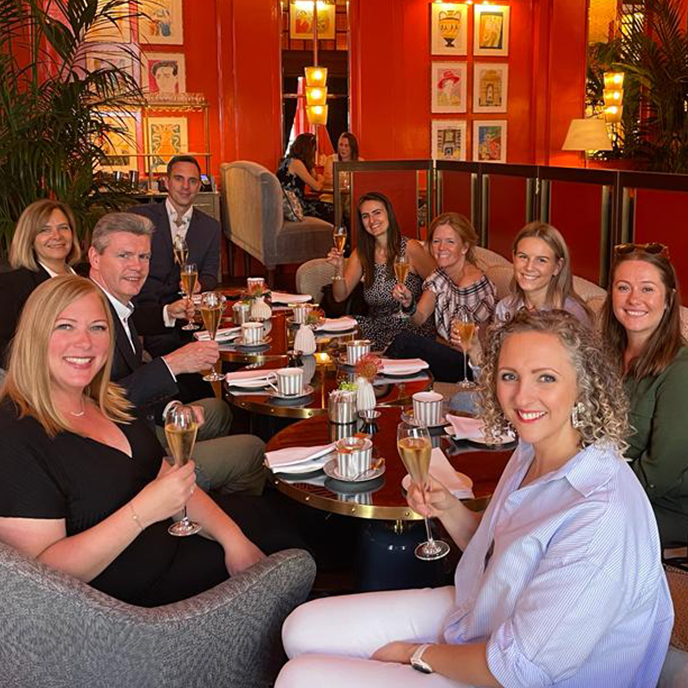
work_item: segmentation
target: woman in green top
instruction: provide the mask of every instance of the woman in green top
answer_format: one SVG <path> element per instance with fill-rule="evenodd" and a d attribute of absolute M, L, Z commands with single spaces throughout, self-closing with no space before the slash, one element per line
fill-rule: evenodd
<path fill-rule="evenodd" d="M 622 361 L 626 388 L 631 404 L 630 422 L 636 431 L 628 440 L 630 446 L 626 455 L 650 499 L 658 522 L 663 547 L 685 546 L 688 539 L 688 350 L 680 328 L 680 292 L 675 270 L 669 260 L 667 247 L 661 244 L 623 244 L 614 248 L 615 257 L 611 277 L 611 292 L 602 312 L 602 330 L 606 340 Z"/>

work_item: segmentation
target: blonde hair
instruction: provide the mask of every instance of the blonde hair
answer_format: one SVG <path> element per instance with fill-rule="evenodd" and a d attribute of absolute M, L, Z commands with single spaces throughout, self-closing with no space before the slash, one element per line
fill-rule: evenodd
<path fill-rule="evenodd" d="M 40 233 L 54 211 L 59 210 L 65 215 L 70 226 L 72 237 L 72 245 L 66 260 L 67 264 L 72 265 L 78 262 L 82 254 L 76 234 L 76 227 L 74 215 L 69 206 L 61 202 L 49 199 L 42 199 L 31 204 L 23 211 L 16 225 L 10 248 L 9 257 L 10 265 L 15 269 L 22 267 L 34 271 L 39 270 L 34 249 L 36 236 Z"/>
<path fill-rule="evenodd" d="M 564 310 L 534 312 L 520 311 L 508 322 L 500 327 L 493 326 L 490 332 L 484 365 L 481 372 L 479 388 L 481 415 L 486 427 L 486 435 L 495 444 L 510 427 L 497 398 L 497 382 L 499 358 L 505 340 L 511 335 L 526 332 L 538 332 L 555 335 L 567 351 L 575 371 L 578 389 L 577 403 L 581 403 L 584 408 L 579 415 L 581 425 L 577 428 L 583 447 L 596 443 L 613 443 L 623 452 L 628 446 L 625 440 L 629 435 L 628 412 L 629 406 L 618 368 L 597 332 L 591 330 Z"/>
<path fill-rule="evenodd" d="M 450 227 L 461 240 L 463 244 L 467 246 L 466 261 L 472 265 L 476 265 L 475 247 L 478 242 L 478 236 L 472 224 L 468 218 L 463 215 L 456 212 L 446 212 L 434 218 L 429 228 L 428 235 L 427 244 L 430 248 L 436 230 L 439 226 L 446 225 Z"/>
<path fill-rule="evenodd" d="M 88 279 L 70 275 L 51 278 L 40 285 L 32 292 L 23 309 L 11 348 L 7 377 L 0 391 L 0 400 L 8 396 L 18 407 L 21 416 L 30 415 L 37 419 L 51 438 L 61 431 L 71 431 L 70 425 L 54 404 L 48 358 L 49 345 L 56 321 L 65 309 L 80 298 L 94 294 L 100 300 L 110 333 L 110 344 L 106 361 L 83 393 L 94 400 L 104 415 L 114 422 L 130 422 L 134 416 L 129 412 L 132 406 L 125 396 L 123 389 L 110 381 L 114 344 L 113 323 L 109 305 L 101 289 Z"/>

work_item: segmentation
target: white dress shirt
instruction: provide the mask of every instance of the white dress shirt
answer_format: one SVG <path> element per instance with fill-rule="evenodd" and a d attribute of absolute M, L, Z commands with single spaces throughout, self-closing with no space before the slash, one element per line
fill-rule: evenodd
<path fill-rule="evenodd" d="M 673 621 L 673 608 L 661 562 L 657 525 L 647 497 L 638 480 L 616 450 L 592 445 L 581 451 L 559 469 L 520 487 L 534 456 L 532 445 L 521 443 L 510 460 L 478 528 L 460 560 L 455 575 L 456 607 L 445 622 L 446 643 L 487 642 L 487 661 L 491 672 L 505 688 L 533 688 L 552 685 L 562 688 L 646 688 L 656 685 L 668 647 Z"/>
<path fill-rule="evenodd" d="M 46 265 L 40 261 L 37 261 L 40 266 L 49 274 L 50 278 L 60 276 L 60 274 L 55 272 Z M 67 266 L 68 274 L 76 275 L 75 271 L 69 266 Z"/>
<path fill-rule="evenodd" d="M 193 212 L 193 206 L 190 207 L 180 218 L 178 213 L 168 197 L 165 201 L 165 205 L 169 220 L 172 242 L 174 247 L 175 238 L 179 236 L 185 239 L 191 220 Z M 178 220 L 180 221 L 178 225 Z"/>

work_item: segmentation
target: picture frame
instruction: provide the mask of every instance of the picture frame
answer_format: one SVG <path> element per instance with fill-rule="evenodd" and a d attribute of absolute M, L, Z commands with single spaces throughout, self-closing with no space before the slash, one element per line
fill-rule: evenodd
<path fill-rule="evenodd" d="M 166 45 L 183 45 L 183 21 L 182 0 L 142 0 L 142 14 L 139 18 L 139 39 L 141 44 Z"/>
<path fill-rule="evenodd" d="M 431 113 L 467 113 L 467 64 L 463 62 L 431 62 Z"/>
<path fill-rule="evenodd" d="M 507 56 L 509 52 L 510 7 L 505 5 L 474 5 L 474 41 L 473 52 L 474 56 Z"/>
<path fill-rule="evenodd" d="M 142 58 L 143 89 L 148 93 L 157 95 L 161 97 L 167 94 L 173 96 L 186 92 L 186 76 L 185 57 L 183 53 L 165 52 L 167 53 L 143 53 Z"/>
<path fill-rule="evenodd" d="M 494 162 L 505 163 L 507 160 L 507 120 L 477 120 L 473 122 L 473 160 L 476 162 Z"/>
<path fill-rule="evenodd" d="M 120 171 L 126 173 L 138 169 L 138 160 L 137 155 L 139 151 L 138 134 L 138 121 L 136 116 L 129 113 L 107 113 L 102 119 L 107 123 L 126 131 L 122 133 L 112 133 L 106 138 L 97 142 L 107 157 L 97 168 L 110 172 Z"/>
<path fill-rule="evenodd" d="M 127 6 L 123 5 L 117 8 L 112 8 L 108 11 L 116 18 L 116 24 L 111 22 L 103 22 L 91 28 L 84 36 L 84 42 L 89 43 L 130 43 L 132 39 L 131 34 L 131 20 Z M 107 4 L 108 0 L 98 0 L 98 9 L 99 11 Z"/>
<path fill-rule="evenodd" d="M 146 153 L 153 157 L 148 158 L 148 166 L 152 173 L 165 171 L 168 162 L 175 155 L 188 153 L 188 123 L 186 117 L 152 117 L 147 119 Z"/>
<path fill-rule="evenodd" d="M 466 157 L 467 145 L 466 141 L 467 133 L 467 120 L 449 119 L 447 120 L 433 120 L 431 130 L 431 156 L 433 160 L 465 161 Z"/>
<path fill-rule="evenodd" d="M 135 56 L 139 56 L 134 45 L 124 45 L 115 43 L 91 45 L 85 57 L 85 67 L 88 72 L 92 72 L 104 68 L 116 67 L 124 71 L 140 84 L 140 71 L 138 61 Z"/>
<path fill-rule="evenodd" d="M 468 6 L 463 3 L 431 3 L 431 55 L 464 56 L 468 55 L 468 33 L 467 29 L 468 19 Z"/>
<path fill-rule="evenodd" d="M 506 113 L 508 102 L 508 63 L 494 63 L 474 62 L 473 92 L 473 113 Z"/>
<path fill-rule="evenodd" d="M 290 32 L 290 39 L 303 40 L 313 40 L 313 12 L 308 2 L 307 6 L 302 6 L 298 3 L 291 1 L 289 8 Z M 317 15 L 318 27 L 317 34 L 318 40 L 334 40 L 335 36 L 336 8 L 334 4 L 325 4 L 317 3 Z"/>

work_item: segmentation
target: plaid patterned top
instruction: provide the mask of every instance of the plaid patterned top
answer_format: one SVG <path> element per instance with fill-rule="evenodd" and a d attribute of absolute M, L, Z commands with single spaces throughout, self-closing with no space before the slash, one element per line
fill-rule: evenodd
<path fill-rule="evenodd" d="M 442 269 L 437 269 L 423 282 L 423 289 L 432 292 L 436 298 L 435 314 L 436 328 L 439 335 L 448 341 L 450 334 L 451 322 L 460 308 L 466 308 L 470 313 L 474 321 L 478 324 L 489 322 L 492 318 L 495 306 L 495 287 L 485 274 L 481 279 L 466 287 L 458 287 Z"/>

